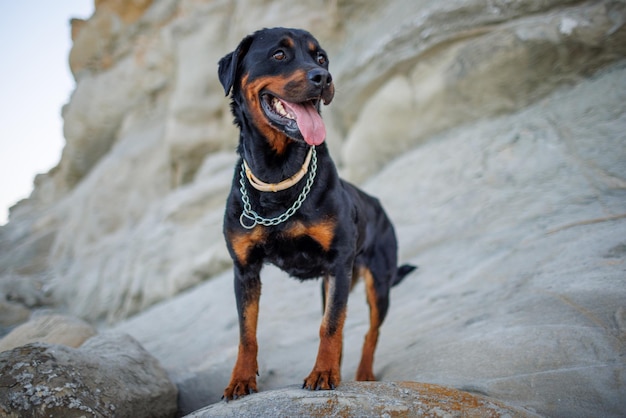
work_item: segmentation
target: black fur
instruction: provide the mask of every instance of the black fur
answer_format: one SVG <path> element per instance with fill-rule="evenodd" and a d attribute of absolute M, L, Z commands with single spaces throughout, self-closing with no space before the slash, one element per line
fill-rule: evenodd
<path fill-rule="evenodd" d="M 264 263 L 274 264 L 292 276 L 302 280 L 323 277 L 330 283 L 325 316 L 324 332 L 331 338 L 341 329 L 353 276 L 363 268 L 368 269 L 373 277 L 377 312 L 381 324 L 387 311 L 390 286 L 396 285 L 416 267 L 408 265 L 397 267 L 397 242 L 393 226 L 378 200 L 339 178 L 325 142 L 317 146 L 317 173 L 309 194 L 296 213 L 286 222 L 271 227 L 257 226 L 251 231 L 239 224 L 243 209 L 240 181 L 241 158 L 236 166 L 231 191 L 226 204 L 224 230 L 227 245 L 234 262 L 235 286 L 241 330 L 240 355 L 229 386 L 225 392 L 225 399 L 237 398 L 257 389 L 250 363 L 256 364 L 256 340 L 251 341 L 249 334 L 256 331 L 248 321 L 247 310 L 257 302 L 260 291 L 260 271 Z M 300 169 L 310 146 L 304 141 L 301 133 L 278 124 L 259 109 L 265 93 L 294 103 L 309 102 L 319 110 L 322 103 L 329 104 L 335 94 L 326 54 L 312 35 L 305 31 L 295 29 L 275 28 L 261 30 L 243 39 L 236 50 L 220 60 L 218 74 L 226 95 L 231 94 L 231 109 L 240 132 L 238 152 L 247 162 L 256 176 L 268 183 L 277 183 L 291 176 Z M 306 177 L 288 190 L 276 192 L 259 192 L 246 181 L 246 189 L 252 209 L 263 217 L 272 218 L 285 212 L 301 194 L 306 182 Z M 338 384 L 338 379 L 310 384 L 316 377 L 309 376 L 305 382 L 306 387 L 332 388 Z M 312 375 L 321 363 L 320 354 Z"/>

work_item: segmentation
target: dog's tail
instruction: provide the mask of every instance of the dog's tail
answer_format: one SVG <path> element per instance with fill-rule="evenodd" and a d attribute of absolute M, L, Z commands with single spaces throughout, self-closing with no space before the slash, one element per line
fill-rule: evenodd
<path fill-rule="evenodd" d="M 418 267 L 413 265 L 407 264 L 405 264 L 397 268 L 396 276 L 392 284 L 392 286 L 396 286 L 398 284 L 409 274 L 418 268 Z"/>

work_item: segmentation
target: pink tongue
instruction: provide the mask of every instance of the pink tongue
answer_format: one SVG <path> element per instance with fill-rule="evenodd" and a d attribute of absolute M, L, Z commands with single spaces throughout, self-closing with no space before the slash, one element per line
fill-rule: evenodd
<path fill-rule="evenodd" d="M 324 142 L 326 135 L 325 126 L 321 117 L 316 109 L 311 103 L 299 104 L 284 101 L 280 100 L 283 104 L 291 113 L 295 114 L 297 125 L 304 139 L 308 144 L 317 146 Z"/>

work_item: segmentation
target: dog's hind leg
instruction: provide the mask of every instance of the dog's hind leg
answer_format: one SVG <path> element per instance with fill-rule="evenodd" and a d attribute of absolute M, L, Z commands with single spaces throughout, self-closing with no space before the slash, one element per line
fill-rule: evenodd
<path fill-rule="evenodd" d="M 379 333 L 379 329 L 386 316 L 389 305 L 389 290 L 388 281 L 377 281 L 370 269 L 363 267 L 360 272 L 365 284 L 366 296 L 370 312 L 370 327 L 365 337 L 360 364 L 357 370 L 356 377 L 356 381 L 376 381 L 373 371 L 374 353 L 377 345 Z"/>

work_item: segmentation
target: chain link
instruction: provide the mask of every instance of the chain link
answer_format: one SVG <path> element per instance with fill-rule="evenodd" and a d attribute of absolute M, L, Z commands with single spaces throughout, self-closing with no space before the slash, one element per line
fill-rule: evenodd
<path fill-rule="evenodd" d="M 266 218 L 261 216 L 252 209 L 245 185 L 245 168 L 242 162 L 240 177 L 240 190 L 244 207 L 240 219 L 240 224 L 247 229 L 251 229 L 259 224 L 265 226 L 274 226 L 283 223 L 296 213 L 306 199 L 315 179 L 317 167 L 316 149 L 312 145 L 312 157 L 310 171 L 305 186 L 297 199 L 289 209 L 279 216 L 272 218 Z M 246 220 L 252 222 L 246 225 Z"/>

